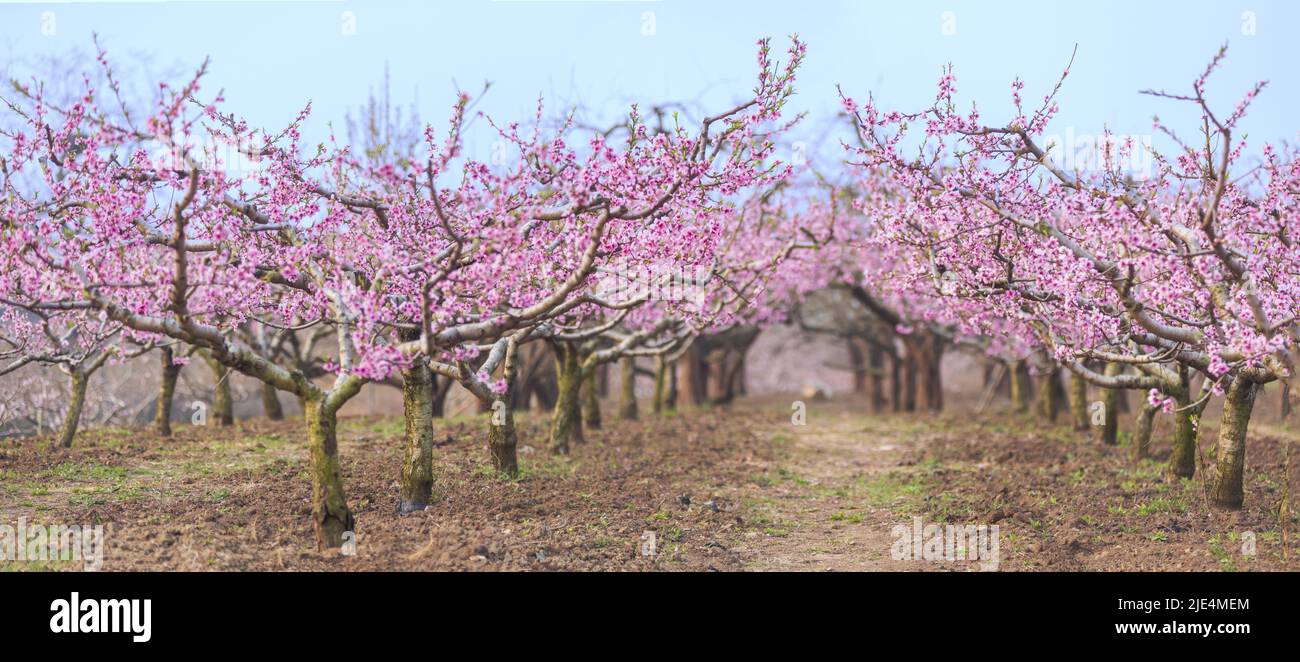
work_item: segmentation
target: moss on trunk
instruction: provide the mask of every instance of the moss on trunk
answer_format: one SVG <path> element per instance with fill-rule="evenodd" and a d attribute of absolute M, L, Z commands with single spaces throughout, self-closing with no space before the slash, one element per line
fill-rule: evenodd
<path fill-rule="evenodd" d="M 1176 396 L 1177 408 L 1174 414 L 1174 433 L 1171 454 L 1169 459 L 1168 472 L 1172 478 L 1191 478 L 1195 475 L 1198 438 L 1198 424 L 1200 408 L 1188 409 L 1190 404 L 1186 395 Z"/>
<path fill-rule="evenodd" d="M 1070 382 L 1069 401 L 1072 426 L 1075 431 L 1087 431 L 1089 427 L 1089 421 L 1087 397 L 1087 383 L 1083 377 L 1071 371 Z"/>
<path fill-rule="evenodd" d="M 1216 506 L 1235 510 L 1241 508 L 1244 499 L 1243 486 L 1246 434 L 1258 386 L 1252 381 L 1238 377 L 1229 385 L 1224 402 L 1217 447 L 1215 478 L 1211 493 L 1211 501 Z"/>
<path fill-rule="evenodd" d="M 344 534 L 354 531 L 355 523 L 347 503 L 342 481 L 337 448 L 337 412 L 321 399 L 308 397 L 305 401 L 305 416 L 309 446 L 309 459 L 312 484 L 312 507 L 313 525 L 319 549 L 340 548 L 344 542 Z"/>
<path fill-rule="evenodd" d="M 579 403 L 579 395 L 581 379 L 577 349 L 564 343 L 555 343 L 556 378 L 558 394 L 553 414 L 549 441 L 550 449 L 555 453 L 568 454 L 571 444 L 581 443 L 583 439 L 581 415 Z"/>
<path fill-rule="evenodd" d="M 402 371 L 403 411 L 405 426 L 402 476 L 398 509 L 401 514 L 422 510 L 430 503 L 432 496 L 433 473 L 432 468 L 433 442 L 433 404 L 435 386 L 432 373 L 426 364 L 418 363 L 410 368 Z"/>

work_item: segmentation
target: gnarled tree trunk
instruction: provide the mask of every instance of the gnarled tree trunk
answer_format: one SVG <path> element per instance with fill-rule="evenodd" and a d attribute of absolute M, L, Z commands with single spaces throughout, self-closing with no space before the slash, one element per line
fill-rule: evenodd
<path fill-rule="evenodd" d="M 1240 376 L 1233 379 L 1226 393 L 1220 425 L 1216 461 L 1215 478 L 1211 494 L 1211 502 L 1217 506 L 1230 509 L 1240 509 L 1244 500 L 1243 481 L 1246 437 L 1249 421 L 1258 387 L 1254 382 Z"/>
<path fill-rule="evenodd" d="M 341 547 L 345 541 L 345 534 L 355 530 L 355 523 L 347 502 L 342 482 L 337 446 L 337 408 L 330 405 L 326 397 L 313 396 L 303 399 L 309 446 L 310 469 L 312 480 L 312 504 L 313 524 L 319 547 L 323 549 Z"/>
<path fill-rule="evenodd" d="M 431 502 L 433 478 L 432 463 L 434 433 L 433 424 L 435 386 L 432 372 L 426 363 L 419 362 L 402 372 L 402 384 L 405 426 L 403 464 L 398 513 L 408 513 L 422 510 Z"/>
<path fill-rule="evenodd" d="M 568 454 L 571 444 L 582 443 L 583 437 L 579 395 L 581 380 L 578 352 L 577 348 L 568 343 L 558 342 L 553 345 L 555 356 L 557 388 L 558 393 L 552 419 L 549 444 L 552 451 L 561 454 Z"/>

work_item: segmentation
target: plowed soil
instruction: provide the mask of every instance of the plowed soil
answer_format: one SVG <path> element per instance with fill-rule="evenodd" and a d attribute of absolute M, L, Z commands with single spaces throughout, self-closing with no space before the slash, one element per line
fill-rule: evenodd
<path fill-rule="evenodd" d="M 1170 482 L 1162 475 L 1169 421 L 1159 422 L 1153 444 L 1157 457 L 1134 464 L 1125 446 L 1105 447 L 1065 426 L 1008 414 L 868 414 L 854 399 L 810 404 L 805 426 L 792 423 L 789 398 L 742 401 L 728 410 L 701 410 L 628 422 L 608 420 L 567 458 L 545 452 L 545 416 L 520 416 L 522 476 L 512 480 L 488 468 L 484 420 L 468 417 L 438 422 L 436 503 L 418 514 L 396 514 L 402 423 L 398 418 L 348 418 L 339 433 L 344 480 L 357 523 L 355 554 L 318 552 L 312 536 L 304 435 L 298 422 L 245 421 L 228 428 L 180 426 L 172 439 L 135 429 L 88 430 L 68 450 L 52 448 L 49 437 L 0 441 L 0 523 L 104 524 L 107 532 L 104 570 L 972 570 L 974 561 L 907 560 L 892 553 L 898 528 L 915 524 L 997 525 L 999 540 L 998 570 L 1300 570 L 1297 518 L 1285 528 L 1277 515 L 1284 495 L 1283 447 L 1297 444 L 1296 432 L 1254 423 L 1247 454 L 1246 507 L 1227 513 L 1209 507 L 1201 480 Z M 78 563 L 0 562 L 3 570 L 79 569 Z M 1214 434 L 1207 426 L 1202 441 L 1207 458 Z M 1283 558 L 1284 527 L 1293 549 Z"/>

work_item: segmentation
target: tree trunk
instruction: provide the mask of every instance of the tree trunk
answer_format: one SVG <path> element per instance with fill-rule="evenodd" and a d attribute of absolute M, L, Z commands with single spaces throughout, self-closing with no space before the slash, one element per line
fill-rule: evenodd
<path fill-rule="evenodd" d="M 921 338 L 923 346 L 919 389 L 924 399 L 922 408 L 936 414 L 943 410 L 942 358 L 945 347 L 944 339 L 938 333 L 925 332 Z"/>
<path fill-rule="evenodd" d="M 862 347 L 862 341 L 855 337 L 849 337 L 846 342 L 853 379 L 853 393 L 866 393 L 869 371 Z"/>
<path fill-rule="evenodd" d="M 1289 380 L 1281 382 L 1280 395 L 1280 420 L 1285 421 L 1291 416 L 1292 406 L 1290 398 L 1291 385 Z"/>
<path fill-rule="evenodd" d="M 160 435 L 164 437 L 170 437 L 172 433 L 171 422 L 175 389 L 182 366 L 174 363 L 174 352 L 170 346 L 160 348 L 161 364 L 161 376 L 159 393 L 155 406 L 155 425 Z"/>
<path fill-rule="evenodd" d="M 908 410 L 922 410 L 930 412 L 939 412 L 942 408 L 942 389 L 940 365 L 943 348 L 943 339 L 936 334 L 926 331 L 916 331 L 903 337 L 908 363 Z"/>
<path fill-rule="evenodd" d="M 635 388 L 635 357 L 623 357 L 620 361 L 620 390 L 619 419 L 624 420 L 636 420 L 638 415 Z"/>
<path fill-rule="evenodd" d="M 1089 427 L 1089 420 L 1087 396 L 1087 383 L 1085 379 L 1076 373 L 1070 372 L 1070 380 L 1069 403 L 1073 429 L 1077 431 L 1087 431 Z"/>
<path fill-rule="evenodd" d="M 1000 372 L 997 366 L 990 364 L 986 365 L 984 369 L 984 388 L 992 390 L 992 394 L 1010 398 L 1010 389 L 1011 381 L 1008 370 L 1009 366 L 1007 363 L 1002 363 Z M 997 382 L 993 382 L 995 375 Z"/>
<path fill-rule="evenodd" d="M 891 372 L 890 385 L 890 401 L 892 411 L 897 413 L 903 411 L 904 405 L 902 395 L 903 388 L 902 381 L 902 360 L 895 354 L 890 354 L 890 368 Z"/>
<path fill-rule="evenodd" d="M 552 419 L 549 444 L 552 451 L 561 454 L 568 454 L 571 443 L 575 444 L 583 442 L 579 394 L 581 379 L 576 348 L 571 347 L 563 343 L 555 343 L 555 356 L 557 387 L 558 393 Z"/>
<path fill-rule="evenodd" d="M 585 419 L 586 425 L 591 429 L 602 429 L 602 414 L 600 406 L 599 391 L 596 371 L 592 370 L 583 380 Z"/>
<path fill-rule="evenodd" d="M 1010 382 L 1010 395 L 1013 412 L 1022 413 L 1028 411 L 1028 396 L 1029 386 L 1026 372 L 1024 368 L 1024 362 L 1020 360 L 1008 361 L 1008 371 Z"/>
<path fill-rule="evenodd" d="M 884 351 L 877 345 L 873 343 L 868 346 L 867 353 L 867 368 L 868 372 L 865 385 L 871 412 L 876 413 L 881 413 L 885 407 L 884 376 Z"/>
<path fill-rule="evenodd" d="M 676 411 L 678 398 L 678 367 L 677 362 L 673 361 L 668 367 L 668 382 L 664 399 L 664 405 L 665 411 L 672 412 Z"/>
<path fill-rule="evenodd" d="M 684 373 L 682 377 L 685 384 L 686 394 L 690 404 L 697 407 L 703 405 L 707 399 L 707 367 L 703 359 L 700 345 L 701 340 L 697 337 L 683 354 L 680 360 Z"/>
<path fill-rule="evenodd" d="M 915 353 L 909 348 L 905 351 L 903 377 L 903 410 L 911 412 L 916 410 L 917 392 L 916 394 L 918 365 Z"/>
<path fill-rule="evenodd" d="M 398 513 L 409 513 L 422 510 L 431 502 L 433 478 L 432 464 L 434 435 L 433 424 L 434 400 L 434 383 L 433 374 L 426 363 L 418 362 L 410 368 L 402 371 L 403 411 L 405 424 L 403 469 L 398 508 Z"/>
<path fill-rule="evenodd" d="M 271 385 L 263 383 L 261 387 L 261 396 L 262 404 L 265 416 L 270 420 L 276 421 L 283 420 L 284 414 L 278 395 L 278 389 Z"/>
<path fill-rule="evenodd" d="M 345 532 L 353 532 L 355 527 L 353 516 L 348 506 L 341 478 L 341 472 L 337 448 L 337 412 L 319 398 L 306 398 L 304 402 L 309 448 L 310 469 L 312 478 L 312 511 L 315 534 L 320 549 L 337 548 L 343 545 Z"/>
<path fill-rule="evenodd" d="M 1119 389 L 1103 388 L 1101 401 L 1103 420 L 1098 432 L 1101 442 L 1107 445 L 1115 445 L 1118 441 L 1118 415 Z M 1105 376 L 1119 376 L 1124 368 L 1120 363 L 1106 363 L 1104 371 Z"/>
<path fill-rule="evenodd" d="M 663 355 L 656 357 L 656 361 L 652 408 L 653 413 L 657 415 L 662 414 L 664 409 L 668 386 L 668 363 Z"/>
<path fill-rule="evenodd" d="M 513 417 L 513 408 L 505 406 L 505 401 L 501 400 L 502 405 L 495 405 L 489 427 L 489 448 L 493 463 L 494 469 L 511 477 L 517 476 L 519 472 L 517 454 L 517 433 Z"/>
<path fill-rule="evenodd" d="M 434 385 L 432 401 L 431 402 L 431 415 L 435 418 L 441 418 L 445 417 L 446 398 L 454 381 L 448 377 L 441 377 L 435 374 L 432 376 Z"/>
<path fill-rule="evenodd" d="M 212 370 L 214 379 L 213 416 L 218 426 L 232 426 L 234 421 L 233 406 L 233 398 L 230 381 L 230 369 L 214 359 L 209 359 L 208 363 Z"/>
<path fill-rule="evenodd" d="M 1176 410 L 1174 414 L 1174 435 L 1168 469 L 1171 478 L 1191 478 L 1195 475 L 1198 434 L 1199 408 L 1189 408 L 1190 399 L 1185 392 L 1176 396 Z"/>
<path fill-rule="evenodd" d="M 1053 363 L 1042 376 L 1036 397 L 1038 414 L 1050 422 L 1055 422 L 1061 407 L 1060 397 L 1062 389 L 1060 383 L 1059 368 Z"/>
<path fill-rule="evenodd" d="M 1244 499 L 1243 486 L 1243 475 L 1247 429 L 1257 389 L 1256 383 L 1241 377 L 1236 377 L 1229 386 L 1224 401 L 1217 448 L 1215 479 L 1210 499 L 1216 506 L 1236 510 L 1241 508 Z"/>
<path fill-rule="evenodd" d="M 509 338 L 502 371 L 503 379 L 506 385 L 506 391 L 495 404 L 489 427 L 489 448 L 494 468 L 511 477 L 517 477 L 519 473 L 517 451 L 517 435 L 513 417 L 515 408 L 515 391 L 519 385 L 519 346 L 516 338 Z M 599 406 L 596 402 L 595 412 L 599 416 Z M 590 386 L 593 390 L 596 385 L 593 381 Z"/>
<path fill-rule="evenodd" d="M 706 392 L 707 403 L 716 404 L 721 400 L 726 389 L 724 384 L 725 378 L 725 362 L 728 351 L 724 348 L 714 352 L 704 361 L 707 369 Z"/>
<path fill-rule="evenodd" d="M 721 352 L 713 374 L 714 392 L 711 402 L 716 405 L 729 405 L 735 400 L 736 394 L 744 394 L 744 364 L 748 349 L 753 340 L 742 338 L 739 342 L 735 342 Z"/>
<path fill-rule="evenodd" d="M 533 375 L 528 378 L 525 387 L 532 398 L 538 412 L 553 412 L 558 398 L 558 382 L 553 370 L 541 375 Z M 548 363 L 555 364 L 554 360 Z"/>
<path fill-rule="evenodd" d="M 75 368 L 71 375 L 70 394 L 63 424 L 60 431 L 59 446 L 63 448 L 70 448 L 78 428 L 80 419 L 84 405 L 87 389 L 88 375 Z"/>
<path fill-rule="evenodd" d="M 1135 464 L 1149 457 L 1149 447 L 1154 419 L 1157 409 L 1148 403 L 1144 403 L 1136 418 L 1132 442 L 1132 459 Z"/>

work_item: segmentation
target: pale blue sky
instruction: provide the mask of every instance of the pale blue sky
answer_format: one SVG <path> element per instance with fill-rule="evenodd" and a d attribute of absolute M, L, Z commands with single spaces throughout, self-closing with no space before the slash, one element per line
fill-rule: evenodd
<path fill-rule="evenodd" d="M 753 86 L 755 39 L 770 34 L 779 53 L 786 34 L 797 33 L 810 44 L 793 109 L 806 110 L 822 121 L 837 109 L 835 84 L 861 99 L 870 90 L 887 106 L 914 109 L 931 98 L 943 64 L 955 64 L 960 98 L 979 100 L 989 122 L 1007 117 L 1010 81 L 1016 74 L 1027 80 L 1026 100 L 1037 100 L 1052 85 L 1077 42 L 1079 55 L 1060 100 L 1062 111 L 1053 129 L 1099 134 L 1104 124 L 1119 133 L 1148 135 L 1153 112 L 1185 128 L 1190 115 L 1171 102 L 1143 97 L 1137 91 L 1150 87 L 1184 92 L 1221 42 L 1230 43 L 1229 58 L 1210 90 L 1226 113 L 1256 79 L 1271 80 L 1244 125 L 1256 140 L 1295 140 L 1300 92 L 1300 44 L 1294 34 L 1300 22 L 1300 3 L 1283 1 L 1215 2 L 1027 2 L 808 0 L 802 2 L 477 0 L 409 2 L 382 1 L 17 2 L 0 0 L 0 62 L 12 75 L 44 57 L 89 47 L 94 31 L 117 60 L 147 54 L 157 71 L 191 68 L 208 55 L 213 59 L 207 90 L 224 89 L 232 110 L 260 125 L 284 125 L 308 99 L 316 108 L 308 136 L 316 140 L 325 120 L 339 120 L 379 84 L 386 62 L 390 68 L 394 101 L 405 104 L 418 97 L 422 119 L 441 128 L 453 99 L 453 82 L 475 91 L 488 79 L 495 85 L 480 108 L 502 120 L 528 118 L 540 92 L 556 107 L 582 103 L 596 116 L 611 118 L 631 101 L 701 101 L 711 110 L 740 97 Z M 955 34 L 947 35 L 943 27 L 955 17 Z"/>

